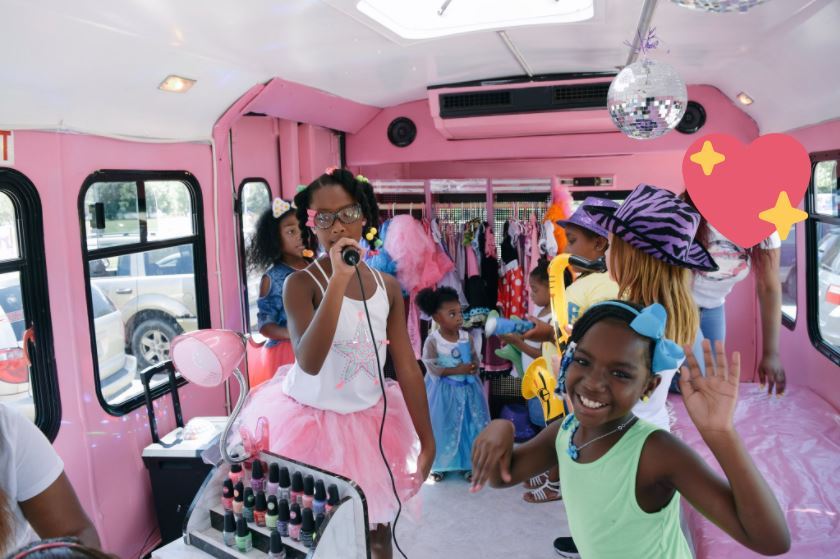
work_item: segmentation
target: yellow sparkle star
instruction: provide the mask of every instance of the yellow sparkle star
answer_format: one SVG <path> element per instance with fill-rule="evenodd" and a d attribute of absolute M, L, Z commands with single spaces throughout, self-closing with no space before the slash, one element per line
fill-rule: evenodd
<path fill-rule="evenodd" d="M 775 207 L 761 212 L 759 218 L 775 225 L 781 239 L 784 240 L 788 237 L 790 230 L 795 223 L 803 221 L 807 218 L 807 213 L 792 206 L 786 191 L 782 191 L 779 195 Z"/>
<path fill-rule="evenodd" d="M 715 166 L 716 165 L 725 161 L 726 157 L 721 153 L 716 152 L 711 142 L 709 141 L 705 141 L 701 150 L 689 156 L 691 161 L 701 166 L 705 175 L 707 176 L 711 175 Z"/>

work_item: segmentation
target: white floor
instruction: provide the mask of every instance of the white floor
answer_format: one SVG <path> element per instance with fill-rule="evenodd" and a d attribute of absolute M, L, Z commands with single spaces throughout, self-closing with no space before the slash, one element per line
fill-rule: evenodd
<path fill-rule="evenodd" d="M 442 557 L 464 559 L 525 558 L 529 559 L 556 558 L 552 543 L 556 537 L 569 535 L 563 501 L 537 504 L 526 503 L 522 498 L 525 489 L 521 487 L 500 490 L 486 488 L 476 494 L 469 493 L 469 484 L 458 475 L 450 474 L 445 480 L 436 484 L 427 483 L 421 491 L 422 515 L 418 522 L 401 515 L 397 528 L 397 537 L 401 547 L 409 559 L 430 559 Z M 401 557 L 395 550 L 395 558 Z"/>

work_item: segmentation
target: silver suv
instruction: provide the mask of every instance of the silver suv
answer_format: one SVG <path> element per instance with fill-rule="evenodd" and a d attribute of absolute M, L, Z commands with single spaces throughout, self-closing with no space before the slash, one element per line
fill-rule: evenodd
<path fill-rule="evenodd" d="M 139 370 L 169 359 L 169 348 L 172 339 L 179 334 L 197 329 L 197 316 L 193 252 L 190 244 L 90 261 L 90 275 L 92 284 L 101 289 L 114 303 L 121 312 L 125 322 L 126 351 L 137 358 Z"/>

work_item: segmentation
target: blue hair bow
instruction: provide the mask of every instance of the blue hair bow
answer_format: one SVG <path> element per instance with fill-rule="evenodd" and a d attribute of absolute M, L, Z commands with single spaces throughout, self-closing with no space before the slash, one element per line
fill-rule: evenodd
<path fill-rule="evenodd" d="M 665 370 L 676 369 L 685 356 L 683 349 L 677 344 L 664 336 L 667 319 L 667 313 L 664 307 L 659 303 L 655 303 L 642 310 L 634 320 L 630 323 L 630 327 L 639 334 L 655 340 L 655 346 L 651 370 L 655 374 Z"/>

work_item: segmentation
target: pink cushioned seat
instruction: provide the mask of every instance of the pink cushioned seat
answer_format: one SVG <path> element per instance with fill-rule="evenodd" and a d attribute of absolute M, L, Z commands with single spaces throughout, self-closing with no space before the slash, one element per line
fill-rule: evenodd
<path fill-rule="evenodd" d="M 779 399 L 759 392 L 758 385 L 745 382 L 742 386 L 735 418 L 735 426 L 757 466 L 778 498 L 790 528 L 792 539 L 791 551 L 783 557 L 809 559 L 840 557 L 840 416 L 835 408 L 809 389 L 797 386 L 789 387 L 789 393 Z M 689 530 L 698 559 L 737 559 L 761 557 L 743 547 L 684 502 L 683 506 Z M 719 474 L 722 470 L 704 443 L 689 417 L 681 397 L 672 395 L 668 397 L 677 418 L 672 431 L 707 460 Z"/>

